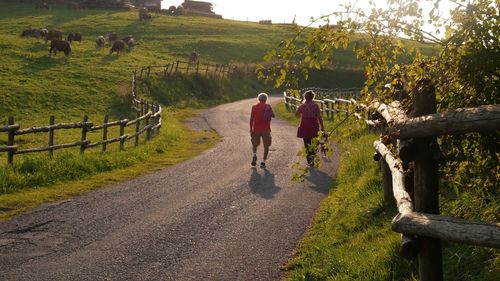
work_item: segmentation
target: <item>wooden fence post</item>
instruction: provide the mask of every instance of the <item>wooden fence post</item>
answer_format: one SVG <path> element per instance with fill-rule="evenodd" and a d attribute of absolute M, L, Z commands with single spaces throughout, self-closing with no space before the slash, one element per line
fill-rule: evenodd
<path fill-rule="evenodd" d="M 155 122 L 156 120 L 155 125 L 159 125 L 160 124 L 161 116 L 161 114 L 157 116 Z M 156 129 L 156 134 L 159 135 L 160 133 L 160 131 L 161 127 L 159 126 Z M 160 107 L 161 108 L 160 104 L 157 104 L 156 111 L 155 113 L 160 111 Z"/>
<path fill-rule="evenodd" d="M 191 64 L 189 61 L 187 64 L 186 70 L 186 74 L 189 74 L 189 69 Z"/>
<path fill-rule="evenodd" d="M 383 177 L 384 202 L 384 207 L 388 208 L 394 205 L 394 198 L 392 180 L 392 173 L 386 161 L 382 159 L 380 162 L 380 166 Z"/>
<path fill-rule="evenodd" d="M 55 123 L 55 117 L 52 115 L 51 114 L 49 121 L 49 128 L 50 126 L 48 137 L 48 146 L 51 147 L 54 145 L 54 130 L 52 127 Z M 51 149 L 47 152 L 49 152 L 49 156 L 52 157 L 53 155 L 53 149 Z"/>
<path fill-rule="evenodd" d="M 124 130 L 125 132 L 125 127 L 127 122 L 125 121 L 121 122 L 120 123 L 119 133 L 120 137 L 120 145 L 119 149 L 121 152 L 124 148 L 125 137 L 124 139 L 123 136 L 125 135 Z"/>
<path fill-rule="evenodd" d="M 140 121 L 139 119 L 136 123 L 135 130 L 135 141 L 134 145 L 137 147 L 139 144 L 139 137 L 138 133 L 140 129 Z M 136 118 L 138 118 L 142 116 L 143 105 L 141 103 L 141 107 L 140 111 L 137 111 L 136 114 Z"/>
<path fill-rule="evenodd" d="M 106 114 L 104 118 L 103 131 L 103 139 L 102 148 L 102 152 L 106 152 L 107 146 L 107 142 L 106 144 L 107 138 L 108 128 L 107 124 L 109 120 L 109 116 L 107 115 Z"/>
<path fill-rule="evenodd" d="M 15 130 L 10 130 L 9 129 L 8 134 L 7 146 L 14 146 L 14 144 Z M 9 150 L 7 154 L 7 160 L 8 164 L 12 164 L 13 162 L 14 156 L 14 152 L 13 150 Z M 14 117 L 10 116 L 8 118 L 8 125 L 14 125 Z"/>
<path fill-rule="evenodd" d="M 137 79 L 137 74 L 135 70 L 133 73 L 133 84 L 132 86 L 133 94 L 134 99 L 136 97 L 137 81 L 136 83 Z"/>
<path fill-rule="evenodd" d="M 414 149 L 413 144 L 405 140 L 398 140 L 397 145 L 398 153 L 401 160 L 403 170 L 405 175 L 404 178 L 404 185 L 406 190 L 410 196 L 412 202 L 415 202 L 414 191 L 414 177 L 413 168 L 410 162 L 414 161 Z M 400 251 L 400 255 L 407 259 L 412 260 L 418 255 L 418 239 L 413 235 L 406 234 L 402 234 L 401 247 Z"/>
<path fill-rule="evenodd" d="M 146 140 L 148 140 L 148 142 L 151 138 L 151 128 L 147 128 L 149 129 L 146 129 Z M 150 116 L 147 116 L 145 120 L 145 125 L 146 127 L 150 125 Z M 148 103 L 146 103 L 145 105 L 145 109 L 146 115 L 149 111 L 150 107 Z"/>
<path fill-rule="evenodd" d="M 175 73 L 178 73 L 179 63 L 178 59 L 176 62 L 175 71 Z"/>
<path fill-rule="evenodd" d="M 209 65 L 207 62 L 206 66 L 205 75 L 207 76 L 208 75 Z"/>
<path fill-rule="evenodd" d="M 151 65 L 148 66 L 147 76 L 149 79 L 151 70 Z"/>
<path fill-rule="evenodd" d="M 173 62 L 170 66 L 169 72 L 169 76 L 173 75 L 172 74 L 172 72 L 174 68 L 174 64 Z"/>
<path fill-rule="evenodd" d="M 432 145 L 437 145 L 435 136 L 427 138 L 414 138 L 415 145 L 414 180 L 415 211 L 430 214 L 439 214 L 438 173 L 438 163 L 433 157 Z M 441 240 L 428 237 L 419 237 L 419 249 L 418 253 L 419 275 L 421 281 L 443 281 L 442 258 L 442 249 Z M 414 96 L 412 117 L 436 113 L 436 104 L 435 89 L 430 80 L 423 79 L 418 82 Z"/>
<path fill-rule="evenodd" d="M 82 130 L 81 141 L 82 143 L 80 147 L 80 153 L 83 154 L 85 150 L 87 145 L 86 142 L 86 138 L 88 129 L 87 127 L 88 117 L 86 114 L 83 118 L 82 126 Z"/>
<path fill-rule="evenodd" d="M 170 67 L 170 63 L 165 66 L 165 70 L 163 72 L 163 76 L 166 77 L 167 77 L 168 69 Z"/>
<path fill-rule="evenodd" d="M 335 119 L 336 112 L 335 109 L 336 111 L 335 107 L 337 102 L 335 101 L 337 100 L 333 100 L 332 107 L 331 105 L 332 113 L 332 117 L 331 115 L 332 123 Z"/>
<path fill-rule="evenodd" d="M 196 70 L 196 74 L 200 73 L 199 72 L 199 60 L 197 63 Z"/>

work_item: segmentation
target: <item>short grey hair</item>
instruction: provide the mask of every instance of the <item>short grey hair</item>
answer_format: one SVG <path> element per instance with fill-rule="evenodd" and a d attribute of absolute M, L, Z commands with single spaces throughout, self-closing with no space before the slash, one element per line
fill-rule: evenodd
<path fill-rule="evenodd" d="M 268 97 L 269 96 L 265 93 L 260 93 L 258 96 L 258 100 L 261 101 L 267 101 Z"/>

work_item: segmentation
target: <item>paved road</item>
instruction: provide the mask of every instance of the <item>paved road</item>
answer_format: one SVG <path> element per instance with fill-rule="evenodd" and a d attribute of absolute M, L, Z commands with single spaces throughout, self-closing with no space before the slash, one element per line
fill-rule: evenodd
<path fill-rule="evenodd" d="M 338 155 L 321 169 L 313 172 L 304 183 L 292 183 L 290 166 L 298 159 L 295 155 L 301 145 L 300 139 L 295 138 L 296 129 L 279 120 L 273 120 L 273 143 L 267 170 L 250 167 L 251 153 L 248 133 L 249 107 L 256 100 L 247 100 L 220 106 L 206 111 L 194 124 L 203 127 L 203 119 L 224 138 L 214 149 L 195 158 L 159 172 L 121 183 L 66 201 L 45 205 L 0 224 L 0 280 L 252 280 L 279 280 L 283 274 L 279 268 L 286 263 L 309 224 L 320 201 L 328 191 Z"/>

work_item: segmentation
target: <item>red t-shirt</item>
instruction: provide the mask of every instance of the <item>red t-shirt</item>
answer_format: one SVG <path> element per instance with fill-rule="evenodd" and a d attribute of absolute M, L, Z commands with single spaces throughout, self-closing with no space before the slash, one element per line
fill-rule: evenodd
<path fill-rule="evenodd" d="M 252 118 L 253 116 L 252 126 L 254 130 L 254 132 L 267 132 L 271 131 L 270 123 L 272 122 L 268 121 L 264 121 L 264 112 L 265 108 L 268 104 L 264 102 L 259 102 L 259 103 L 252 106 L 251 115 Z"/>

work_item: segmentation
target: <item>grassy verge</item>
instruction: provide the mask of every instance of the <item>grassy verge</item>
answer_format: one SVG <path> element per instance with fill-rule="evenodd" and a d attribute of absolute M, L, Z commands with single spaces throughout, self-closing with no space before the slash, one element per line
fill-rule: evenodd
<path fill-rule="evenodd" d="M 341 161 L 338 173 L 329 195 L 322 203 L 313 221 L 312 225 L 301 241 L 294 257 L 285 268 L 288 272 L 288 280 L 364 280 L 368 281 L 391 280 L 417 280 L 416 262 L 400 259 L 399 254 L 400 235 L 390 230 L 390 223 L 397 211 L 393 209 L 386 210 L 383 206 L 382 179 L 376 162 L 372 161 L 372 141 L 378 137 L 366 131 L 364 125 L 349 121 L 334 133 L 333 141 L 342 149 Z M 445 280 L 477 281 L 482 280 L 498 280 L 499 274 L 498 250 L 444 243 L 443 257 Z M 298 120 L 280 104 L 275 110 L 280 117 L 293 122 Z"/>
<path fill-rule="evenodd" d="M 58 153 L 52 158 L 42 155 L 36 155 L 21 162 L 11 167 L 7 166 L 0 167 L 0 176 L 3 180 L 0 184 L 0 220 L 5 219 L 42 203 L 65 199 L 116 182 L 125 180 L 175 164 L 197 155 L 214 144 L 218 138 L 214 132 L 206 131 L 190 131 L 182 125 L 182 120 L 193 115 L 195 111 L 186 109 L 170 113 L 166 116 L 168 120 L 159 135 L 150 142 L 136 148 L 131 148 L 123 152 L 112 152 L 104 154 L 97 152 L 81 155 L 75 151 Z"/>

